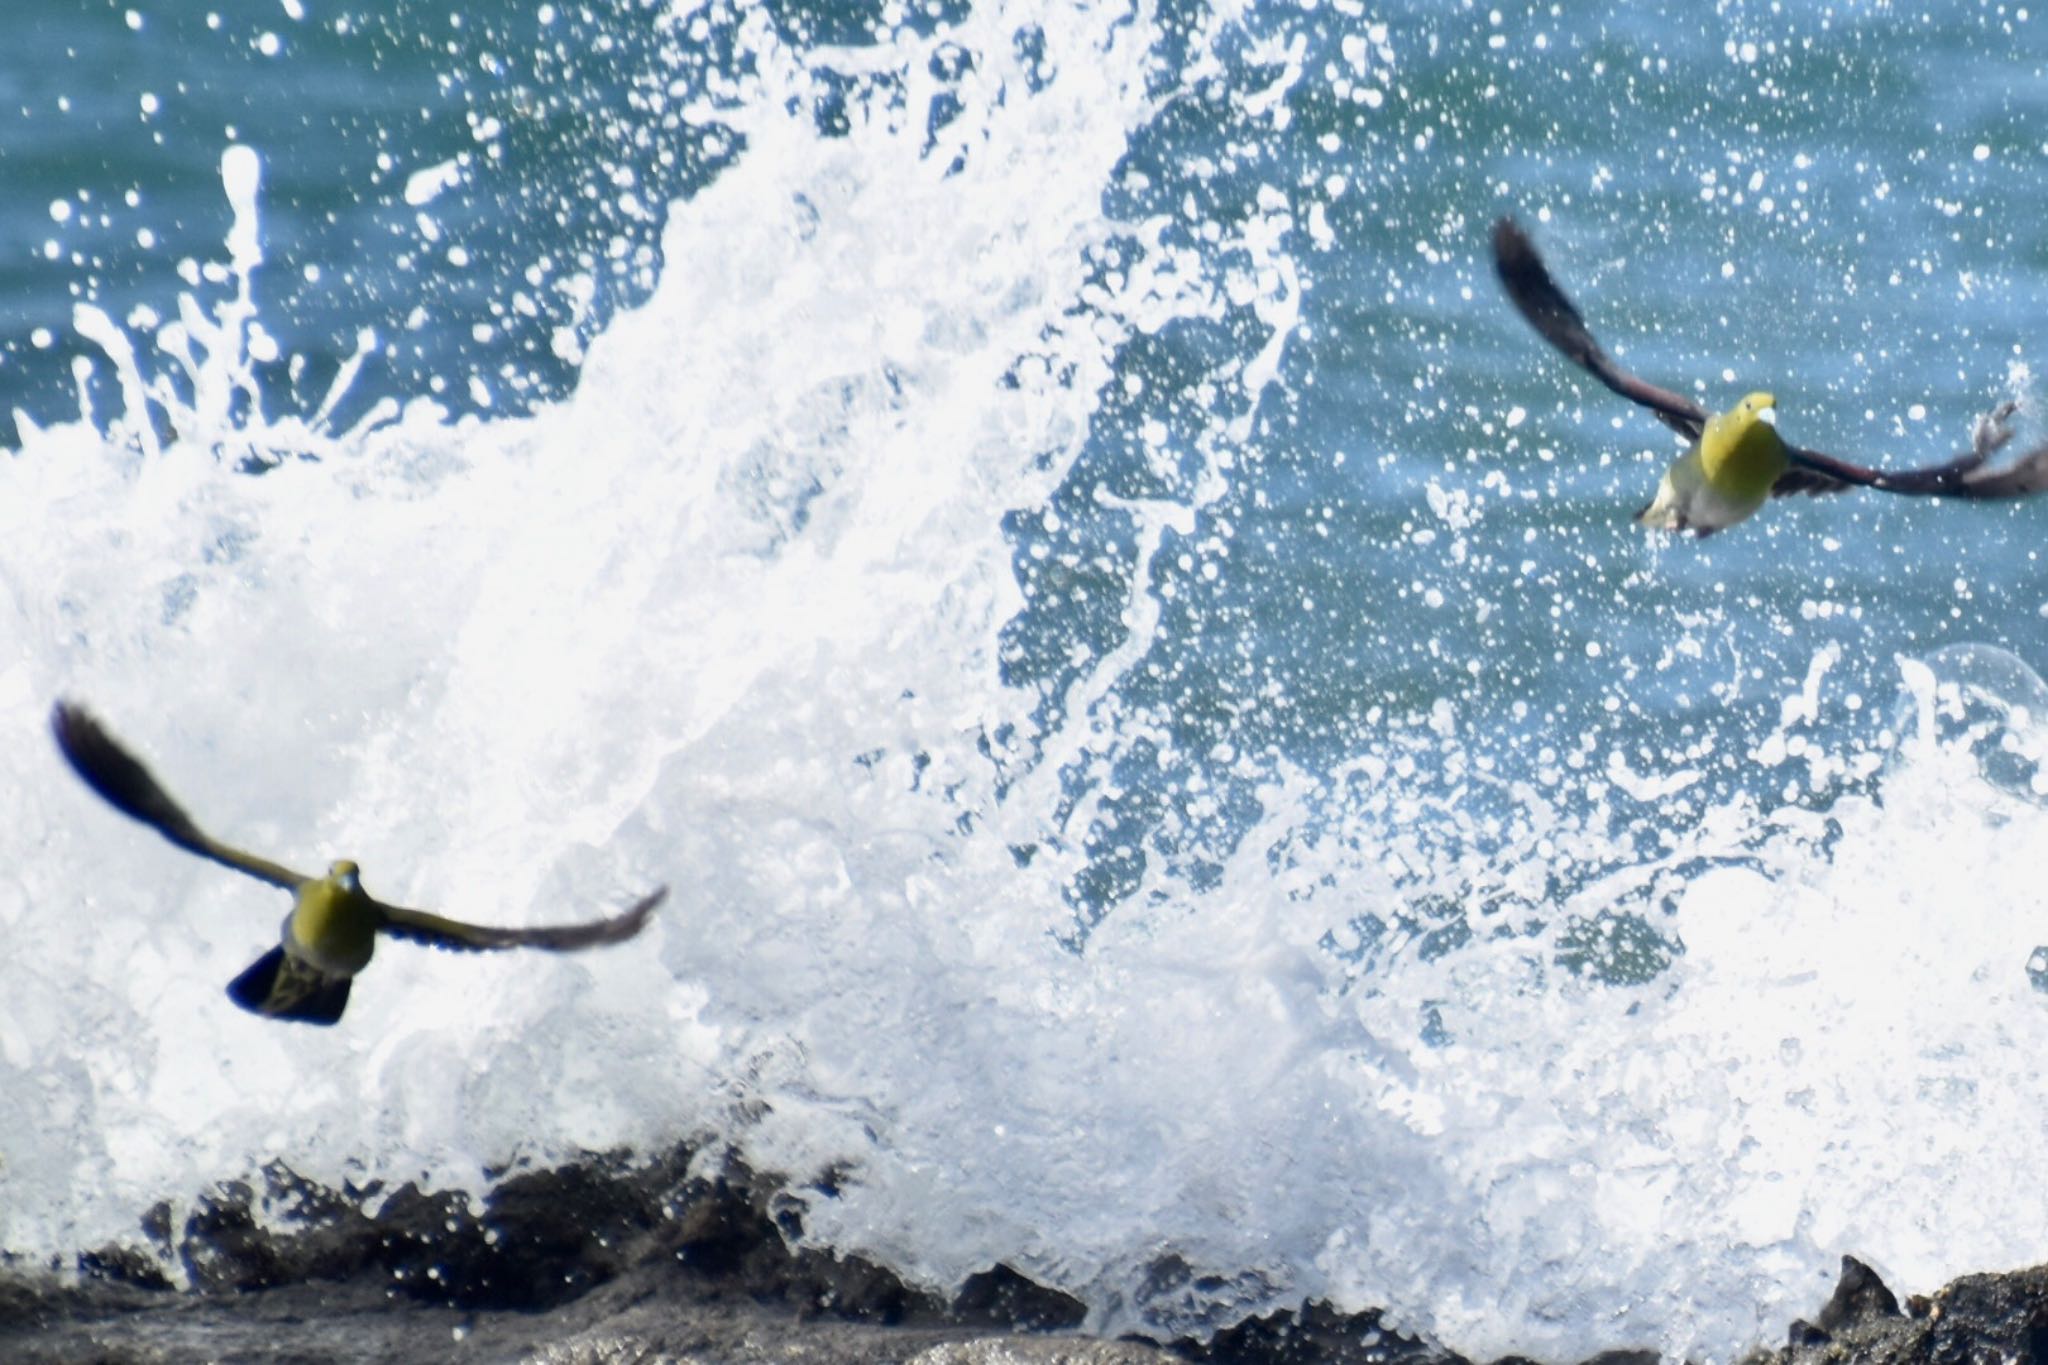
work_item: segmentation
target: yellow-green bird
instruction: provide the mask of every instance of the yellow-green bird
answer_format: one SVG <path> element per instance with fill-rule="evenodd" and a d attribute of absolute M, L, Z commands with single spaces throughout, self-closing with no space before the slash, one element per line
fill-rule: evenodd
<path fill-rule="evenodd" d="M 283 923 L 280 945 L 266 953 L 230 983 L 228 993 L 237 1004 L 261 1016 L 333 1025 L 344 1012 L 354 976 L 371 962 L 379 932 L 445 949 L 476 951 L 528 946 L 564 952 L 620 942 L 638 934 L 668 891 L 660 886 L 617 916 L 573 925 L 497 928 L 464 923 L 430 913 L 381 903 L 363 890 L 355 862 L 335 860 L 324 877 L 311 877 L 222 843 L 201 831 L 140 761 L 113 739 L 86 710 L 61 700 L 53 708 L 51 723 L 56 742 L 70 765 L 93 790 L 121 812 L 148 825 L 177 846 L 293 893 L 295 903 Z"/>
<path fill-rule="evenodd" d="M 1635 515 L 1638 523 L 1648 527 L 1692 531 L 1702 536 L 1742 521 L 1761 508 L 1791 466 L 1790 451 L 1765 413 L 1775 411 L 1774 396 L 1760 392 L 1747 395 L 1734 409 L 1707 419 L 1692 446 L 1665 471 L 1654 499 Z"/>
<path fill-rule="evenodd" d="M 1492 227 L 1492 250 L 1496 271 L 1511 302 L 1541 337 L 1614 392 L 1647 409 L 1689 442 L 1689 449 L 1668 468 L 1652 501 L 1637 513 L 1636 520 L 1646 526 L 1707 535 L 1749 518 L 1771 497 L 1796 493 L 1817 494 L 1864 487 L 1895 493 L 1975 499 L 2017 498 L 2048 490 L 2048 443 L 1997 469 L 1985 463 L 2013 438 L 2008 421 L 2017 405 L 2007 400 L 1978 420 L 1971 449 L 1940 465 L 1904 471 L 1881 471 L 1786 443 L 1773 425 L 1776 402 L 1770 393 L 1751 393 L 1729 411 L 1712 417 L 1697 402 L 1626 372 L 1606 354 L 1551 275 L 1525 231 L 1505 216 Z"/>

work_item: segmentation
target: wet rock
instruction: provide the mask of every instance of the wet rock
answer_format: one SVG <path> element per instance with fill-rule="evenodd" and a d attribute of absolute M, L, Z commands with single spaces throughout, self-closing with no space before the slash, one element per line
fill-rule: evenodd
<path fill-rule="evenodd" d="M 482 1201 L 410 1186 L 322 1189 L 279 1166 L 205 1192 L 179 1221 L 168 1203 L 148 1211 L 136 1241 L 99 1248 L 60 1268 L 0 1256 L 0 1362 L 57 1365 L 79 1362 L 497 1360 L 573 1365 L 650 1360 L 777 1365 L 1160 1365 L 1173 1360 L 1259 1365 L 1467 1365 L 1457 1354 L 1384 1328 L 1377 1312 L 1341 1313 L 1322 1303 L 1249 1317 L 1204 1339 L 1111 1341 L 1063 1334 L 1086 1320 L 1082 1303 L 1000 1264 L 969 1278 L 949 1300 L 908 1284 L 878 1265 L 805 1244 L 804 1220 L 816 1200 L 838 1198 L 841 1175 L 794 1187 L 679 1147 L 650 1162 L 597 1153 L 555 1169 L 508 1172 Z M 1794 1323 L 1789 1345 L 1752 1363 L 2048 1361 L 2048 1269 L 1966 1277 L 1901 1313 L 1897 1299 L 1866 1264 L 1846 1256 L 1836 1291 L 1810 1322 Z M 1208 1277 L 1167 1256 L 1149 1286 L 1164 1303 L 1229 1291 L 1256 1302 L 1264 1282 Z M 1655 1353 L 1616 1350 L 1586 1365 L 1653 1365 Z"/>
<path fill-rule="evenodd" d="M 1789 1330 L 1789 1344 L 1794 1347 L 1816 1347 L 1829 1343 L 1837 1332 L 1863 1324 L 1901 1316 L 1897 1299 L 1869 1266 L 1852 1256 L 1844 1255 L 1836 1289 L 1813 1323 L 1795 1319 Z"/>
<path fill-rule="evenodd" d="M 1172 1343 L 1176 1352 L 1187 1360 L 1218 1363 L 1255 1361 L 1275 1365 L 1322 1365 L 1326 1362 L 1375 1362 L 1379 1365 L 1463 1365 L 1463 1359 L 1411 1337 L 1381 1328 L 1379 1312 L 1341 1313 L 1317 1301 L 1297 1309 L 1267 1314 L 1222 1330 L 1205 1342 L 1187 1338 Z"/>
<path fill-rule="evenodd" d="M 1128 1342 L 1092 1341 L 1069 1338 L 1005 1338 L 943 1344 L 912 1356 L 908 1365 L 1144 1365 L 1173 1360 L 1152 1347 Z"/>
<path fill-rule="evenodd" d="M 1975 1360 L 1990 1358 L 2017 1361 L 2048 1361 L 2048 1267 L 2039 1267 L 2009 1275 L 1973 1275 L 1953 1282 L 1933 1298 L 1925 1321 L 1913 1325 L 1921 1332 L 1926 1351 L 1917 1358 L 1935 1362 Z"/>
<path fill-rule="evenodd" d="M 143 1219 L 143 1240 L 79 1255 L 72 1278 L 0 1265 L 0 1361 L 519 1359 L 587 1362 L 661 1358 L 726 1362 L 901 1361 L 921 1350 L 969 1346 L 982 1353 L 937 1359 L 1121 1362 L 1168 1359 L 1146 1345 L 1034 1338 L 1004 1356 L 994 1332 L 1037 1331 L 1079 1323 L 1081 1305 L 1002 1266 L 971 1279 L 953 1303 L 907 1284 L 880 1266 L 802 1244 L 805 1200 L 735 1164 L 703 1173 L 686 1147 L 647 1163 L 611 1153 L 503 1178 L 477 1209 L 467 1197 L 414 1187 L 323 1190 L 279 1166 L 203 1193 L 176 1227 L 168 1204 Z M 808 1189 L 810 1197 L 837 1197 L 829 1181 Z"/>
<path fill-rule="evenodd" d="M 1837 1288 L 1814 1322 L 1793 1323 L 1787 1348 L 1751 1355 L 1744 1365 L 1817 1365 L 1821 1362 L 1857 1362 L 1861 1365 L 1957 1365 L 1980 1361 L 2048 1362 L 2048 1266 L 2001 1274 L 1972 1275 L 1956 1280 L 1931 1297 L 1911 1300 L 1909 1313 L 1901 1313 L 1896 1297 L 1867 1265 L 1846 1255 Z"/>
<path fill-rule="evenodd" d="M 1075 1329 L 1085 1320 L 1086 1306 L 1074 1297 L 1036 1284 L 1006 1265 L 1001 1264 L 967 1278 L 952 1303 L 952 1312 L 964 1321 L 1010 1326 L 1030 1331 Z"/>
<path fill-rule="evenodd" d="M 110 1282 L 126 1284 L 145 1290 L 165 1292 L 175 1289 L 159 1258 L 134 1247 L 111 1244 L 97 1251 L 81 1253 L 78 1259 L 78 1268 L 85 1275 Z"/>

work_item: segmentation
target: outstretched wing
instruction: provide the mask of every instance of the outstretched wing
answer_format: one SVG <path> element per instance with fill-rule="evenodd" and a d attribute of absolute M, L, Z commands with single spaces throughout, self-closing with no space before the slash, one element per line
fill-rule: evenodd
<path fill-rule="evenodd" d="M 1709 415 L 1699 404 L 1675 392 L 1658 387 L 1622 369 L 1602 350 L 1576 309 L 1551 276 L 1528 235 L 1512 218 L 1502 217 L 1492 228 L 1492 247 L 1495 267 L 1504 289 L 1522 316 L 1546 341 L 1617 394 L 1651 410 L 1659 420 L 1690 441 L 1697 440 Z"/>
<path fill-rule="evenodd" d="M 662 885 L 616 916 L 573 925 L 503 928 L 468 924 L 426 912 L 379 904 L 383 917 L 382 930 L 396 937 L 450 950 L 490 950 L 518 947 L 536 947 L 556 951 L 570 951 L 626 941 L 639 933 L 668 892 Z"/>
<path fill-rule="evenodd" d="M 121 746 L 87 710 L 62 699 L 52 708 L 51 727 L 57 744 L 72 768 L 96 793 L 122 813 L 148 825 L 177 846 L 277 886 L 293 890 L 310 878 L 280 865 L 218 842 L 199 828 L 138 759 Z"/>
<path fill-rule="evenodd" d="M 1942 464 L 1910 470 L 1886 471 L 1861 466 L 1839 458 L 1796 447 L 1788 448 L 1793 466 L 1772 490 L 1774 495 L 1802 492 L 1829 491 L 1852 485 L 1901 494 L 1980 499 L 2018 498 L 2048 490 L 2048 443 L 2036 446 L 2008 464 L 1986 469 L 1987 460 L 2011 441 L 2014 433 L 2009 421 L 2018 404 L 2010 399 L 1978 419 L 1971 449 Z M 1804 486 L 1806 481 L 1816 481 L 1819 487 Z"/>
<path fill-rule="evenodd" d="M 1979 499 L 2018 498 L 2048 490 L 2048 441 L 1995 469 L 1986 468 L 1987 461 L 2013 438 L 2009 420 L 2017 405 L 2009 400 L 1979 419 L 1971 449 L 1940 465 L 1900 471 L 1882 471 L 1812 450 L 1788 446 L 1792 467 L 1772 486 L 1773 495 L 1830 493 L 1861 486 L 1893 493 Z M 1527 234 L 1509 217 L 1496 221 L 1491 235 L 1495 267 L 1508 296 L 1528 322 L 1545 340 L 1613 391 L 1646 408 L 1688 440 L 1697 440 L 1708 415 L 1696 402 L 1623 371 L 1599 346 L 1575 307 L 1555 282 Z"/>

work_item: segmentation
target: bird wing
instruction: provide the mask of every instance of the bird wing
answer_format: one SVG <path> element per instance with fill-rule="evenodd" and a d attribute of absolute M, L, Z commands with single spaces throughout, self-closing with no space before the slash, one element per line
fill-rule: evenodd
<path fill-rule="evenodd" d="M 467 924 L 427 912 L 379 904 L 384 919 L 380 929 L 395 936 L 442 949 L 482 951 L 516 947 L 535 947 L 558 951 L 570 951 L 625 941 L 639 933 L 668 892 L 662 885 L 616 916 L 577 924 L 507 928 Z"/>
<path fill-rule="evenodd" d="M 1546 341 L 1617 394 L 1651 410 L 1660 421 L 1690 441 L 1698 439 L 1709 414 L 1695 401 L 1650 383 L 1622 369 L 1600 347 L 1577 310 L 1551 276 L 1530 238 L 1512 218 L 1502 217 L 1492 228 L 1492 245 L 1495 268 L 1506 293 L 1524 318 Z"/>
<path fill-rule="evenodd" d="M 1900 471 L 1881 471 L 1816 451 L 1787 446 L 1791 466 L 1772 487 L 1773 496 L 1838 492 L 1854 486 L 1895 493 L 1979 499 L 2015 498 L 2048 491 L 2048 441 L 2036 446 L 2009 463 L 1987 470 L 1987 460 L 2013 438 L 2009 420 L 2017 405 L 2009 400 L 1979 419 L 1971 449 L 1940 465 Z M 1495 223 L 1492 235 L 1494 263 L 1504 288 L 1520 313 L 1545 340 L 1616 393 L 1651 410 L 1663 422 L 1689 440 L 1697 440 L 1709 414 L 1695 402 L 1624 371 L 1599 346 L 1576 309 L 1551 276 L 1529 236 L 1513 219 L 1504 217 Z"/>
<path fill-rule="evenodd" d="M 2009 399 L 1978 419 L 1971 449 L 1939 465 L 1899 471 L 1877 470 L 1814 451 L 1793 447 L 1787 449 L 1793 465 L 1773 489 L 1773 494 L 1832 491 L 1853 485 L 1902 494 L 1981 499 L 2017 498 L 2048 490 L 2048 443 L 2039 444 L 2011 462 L 1986 469 L 1987 460 L 2010 442 L 2014 433 L 2009 421 L 2018 404 Z"/>
<path fill-rule="evenodd" d="M 120 745 L 87 710 L 62 699 L 53 706 L 51 725 L 55 740 L 70 766 L 97 794 L 121 812 L 153 828 L 177 846 L 274 885 L 294 891 L 310 877 L 221 843 L 202 831 L 137 758 Z"/>
<path fill-rule="evenodd" d="M 1827 472 L 1819 464 L 1803 462 L 1802 457 L 1813 458 L 1813 453 L 1787 446 L 1787 454 L 1792 463 L 1771 487 L 1769 496 L 1776 497 L 1801 494 L 1818 495 L 1842 492 L 1860 485 Z M 1841 463 L 1822 456 L 1816 458 L 1833 463 Z"/>

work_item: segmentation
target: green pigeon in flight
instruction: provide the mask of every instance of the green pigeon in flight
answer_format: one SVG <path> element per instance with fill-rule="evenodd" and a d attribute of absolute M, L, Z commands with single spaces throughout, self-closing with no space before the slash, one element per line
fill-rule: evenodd
<path fill-rule="evenodd" d="M 1986 461 L 2013 438 L 2009 420 L 2018 404 L 2007 400 L 1978 420 L 1971 449 L 1939 465 L 1900 471 L 1881 471 L 1787 443 L 1774 426 L 1776 399 L 1767 392 L 1750 393 L 1729 411 L 1713 416 L 1690 398 L 1653 384 L 1621 368 L 1596 341 L 1574 305 L 1556 283 L 1527 233 L 1512 218 L 1502 217 L 1492 229 L 1492 258 L 1504 290 L 1521 315 L 1546 341 L 1612 391 L 1645 408 L 1690 444 L 1665 472 L 1655 496 L 1635 517 L 1644 526 L 1708 535 L 1746 520 L 1775 495 L 1831 493 L 1861 486 L 1891 493 L 1974 499 L 2013 499 L 2048 490 L 2048 443 L 1994 469 Z"/>
<path fill-rule="evenodd" d="M 341 1019 L 354 977 L 370 963 L 379 932 L 444 949 L 483 950 L 524 947 L 571 951 L 621 942 L 639 934 L 668 890 L 660 886 L 615 916 L 571 925 L 500 928 L 471 924 L 378 901 L 364 890 L 354 861 L 333 861 L 324 876 L 309 876 L 218 841 L 201 830 L 137 758 L 127 751 L 83 708 L 62 700 L 53 707 L 51 726 L 60 751 L 84 782 L 117 810 L 151 827 L 176 846 L 293 893 L 293 906 L 283 922 L 281 942 L 229 983 L 228 994 L 239 1006 L 267 1017 L 330 1025 Z"/>

